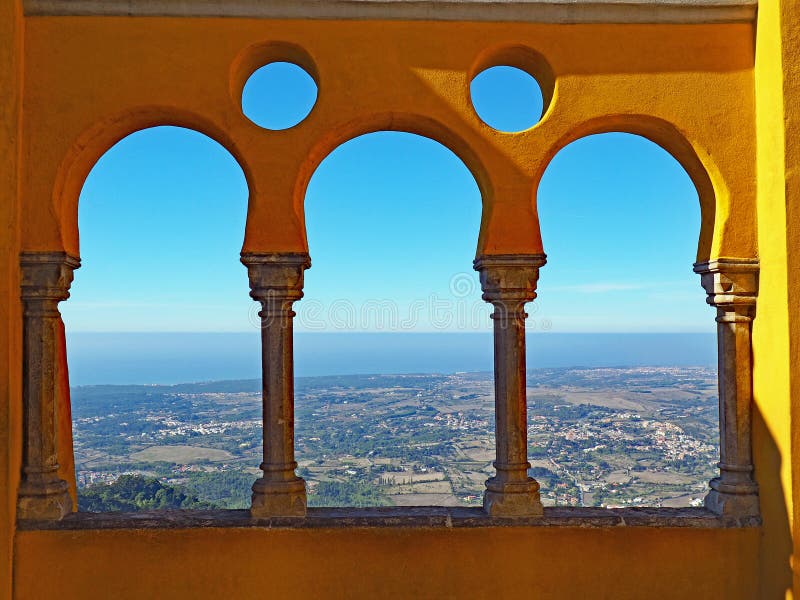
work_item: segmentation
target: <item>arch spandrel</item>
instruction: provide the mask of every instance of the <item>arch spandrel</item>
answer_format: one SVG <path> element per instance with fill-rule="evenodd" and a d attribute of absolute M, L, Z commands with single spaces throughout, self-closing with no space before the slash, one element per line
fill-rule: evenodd
<path fill-rule="evenodd" d="M 637 134 L 654 142 L 671 154 L 687 172 L 697 188 L 701 206 L 701 229 L 697 256 L 698 262 L 719 256 L 752 257 L 758 255 L 755 228 L 755 136 L 752 115 L 752 79 L 746 70 L 729 71 L 709 70 L 706 57 L 695 66 L 686 58 L 686 72 L 644 72 L 637 74 L 609 72 L 560 74 L 551 108 L 540 123 L 536 140 L 529 141 L 540 146 L 534 161 L 534 191 L 545 169 L 558 150 L 575 140 L 596 133 L 617 132 Z M 735 65 L 744 61 L 741 50 L 735 57 Z M 555 69 L 563 67 L 558 61 L 553 61 Z"/>
<path fill-rule="evenodd" d="M 83 133 L 71 147 L 57 173 L 53 193 L 53 204 L 63 249 L 72 254 L 79 256 L 78 205 L 82 188 L 90 172 L 99 159 L 112 147 L 124 138 L 138 131 L 160 126 L 173 126 L 188 129 L 202 134 L 221 145 L 236 161 L 244 173 L 251 198 L 255 188 L 251 169 L 237 145 L 224 128 L 206 117 L 191 112 L 170 107 L 148 106 L 130 110 L 101 121 Z"/>
<path fill-rule="evenodd" d="M 731 222 L 729 218 L 734 210 L 732 194 L 727 181 L 707 150 L 700 147 L 674 125 L 663 119 L 646 115 L 624 114 L 613 114 L 593 118 L 571 127 L 547 149 L 543 160 L 538 164 L 534 179 L 534 205 L 536 201 L 536 190 L 547 167 L 560 150 L 575 141 L 590 135 L 615 132 L 639 135 L 662 147 L 683 167 L 697 190 L 701 214 L 701 222 L 696 261 L 700 262 L 716 256 L 729 256 L 750 257 L 756 255 L 753 232 L 754 221 L 744 217 Z M 744 197 L 737 202 L 736 211 L 740 214 L 751 214 L 751 208 Z"/>
<path fill-rule="evenodd" d="M 468 169 L 477 183 L 482 199 L 483 215 L 478 247 L 478 255 L 484 242 L 486 220 L 496 200 L 497 183 L 493 179 L 490 173 L 496 173 L 498 169 L 487 166 L 497 162 L 499 157 L 477 153 L 473 146 L 451 128 L 435 119 L 418 114 L 396 113 L 376 113 L 340 125 L 321 137 L 309 151 L 299 170 L 293 191 L 294 205 L 299 218 L 304 222 L 304 203 L 307 188 L 313 174 L 326 157 L 337 148 L 348 141 L 360 136 L 381 131 L 393 131 L 415 134 L 436 141 L 454 153 Z"/>
<path fill-rule="evenodd" d="M 32 108 L 23 114 L 27 159 L 24 175 L 27 209 L 23 217 L 23 246 L 30 250 L 66 250 L 73 253 L 78 251 L 76 207 L 66 208 L 71 201 L 75 205 L 85 177 L 96 160 L 118 140 L 137 130 L 158 125 L 183 126 L 207 134 L 236 154 L 228 140 L 235 138 L 236 123 L 229 123 L 227 68 L 232 57 L 223 46 L 216 52 L 197 53 L 198 46 L 160 22 L 148 22 L 144 32 L 137 27 L 111 27 L 90 18 L 66 28 L 56 21 L 44 19 L 25 29 L 29 45 L 25 63 L 25 95 Z"/>
<path fill-rule="evenodd" d="M 103 152 L 86 144 L 80 132 L 110 130 L 98 137 L 105 149 L 134 129 L 173 123 L 203 132 L 230 149 L 247 175 L 251 194 L 245 249 L 252 251 L 302 251 L 306 246 L 298 184 L 322 157 L 312 154 L 346 140 L 340 135 L 357 123 L 349 137 L 367 132 L 373 115 L 415 114 L 448 130 L 466 149 L 417 123 L 414 130 L 406 123 L 377 127 L 415 132 L 440 141 L 456 152 L 475 174 L 484 194 L 484 215 L 479 252 L 536 252 L 540 246 L 536 209 L 530 195 L 551 151 L 578 127 L 608 114 L 650 114 L 684 133 L 713 179 L 716 164 L 722 184 L 714 181 L 717 206 L 711 215 L 705 210 L 699 255 L 754 255 L 752 144 L 747 134 L 753 127 L 747 91 L 751 89 L 746 25 L 705 28 L 702 39 L 687 28 L 629 26 L 624 29 L 585 25 L 564 29 L 538 24 L 381 23 L 377 38 L 364 23 L 254 20 L 185 21 L 177 32 L 169 19 L 123 20 L 110 29 L 91 19 L 77 21 L 68 31 L 45 19 L 30 23 L 25 37 L 29 53 L 26 63 L 26 171 L 23 192 L 26 198 L 24 245 L 29 249 L 77 249 L 76 221 L 59 204 L 78 189 L 88 168 L 78 161 L 63 172 L 66 161 Z M 469 102 L 469 80 L 481 59 L 503 47 L 530 47 L 552 67 L 553 98 L 543 120 L 530 130 L 511 135 L 491 131 L 480 122 Z M 319 101 L 306 121 L 286 132 L 268 134 L 243 117 L 236 93 L 245 71 L 258 64 L 241 58 L 251 48 L 264 48 L 272 39 L 299 49 L 304 61 L 312 60 L 319 85 Z M 124 120 L 141 105 L 161 107 L 184 120 L 143 120 L 129 126 Z M 647 41 L 648 48 L 638 53 L 620 53 L 621 46 L 639 47 Z M 478 158 L 485 174 L 472 166 L 469 153 Z M 56 58 L 46 52 L 53 46 L 60 48 Z M 676 154 L 663 139 L 651 138 Z M 459 43 L 441 43 L 449 35 Z M 676 156 L 691 175 L 690 165 Z M 706 233 L 713 219 L 713 235 Z M 102 41 L 104 53 L 95 51 Z"/>

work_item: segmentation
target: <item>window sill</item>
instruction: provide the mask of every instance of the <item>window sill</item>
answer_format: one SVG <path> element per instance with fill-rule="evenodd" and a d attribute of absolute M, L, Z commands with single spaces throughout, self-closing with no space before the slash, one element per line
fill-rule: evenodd
<path fill-rule="evenodd" d="M 59 521 L 18 521 L 18 529 L 27 531 L 36 530 L 113 530 L 223 528 L 302 529 L 381 528 L 432 528 L 439 529 L 505 527 L 636 528 L 691 528 L 710 529 L 759 527 L 762 523 L 756 518 L 719 517 L 703 508 L 626 508 L 620 509 L 557 507 L 547 507 L 543 517 L 525 518 L 504 518 L 487 516 L 480 508 L 440 507 L 386 507 L 382 508 L 309 508 L 307 517 L 286 517 L 263 519 L 252 519 L 247 510 L 221 510 L 207 511 L 183 510 L 128 513 L 74 513 Z"/>

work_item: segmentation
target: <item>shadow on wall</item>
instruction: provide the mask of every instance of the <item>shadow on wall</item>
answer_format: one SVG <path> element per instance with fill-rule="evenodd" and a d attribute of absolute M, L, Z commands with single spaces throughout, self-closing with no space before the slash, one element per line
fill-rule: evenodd
<path fill-rule="evenodd" d="M 782 600 L 790 597 L 793 583 L 791 564 L 793 548 L 790 524 L 785 502 L 785 492 L 781 480 L 782 456 L 755 402 L 753 408 L 753 447 L 756 479 L 758 483 L 763 524 L 759 553 L 759 579 L 760 583 L 759 598 Z"/>

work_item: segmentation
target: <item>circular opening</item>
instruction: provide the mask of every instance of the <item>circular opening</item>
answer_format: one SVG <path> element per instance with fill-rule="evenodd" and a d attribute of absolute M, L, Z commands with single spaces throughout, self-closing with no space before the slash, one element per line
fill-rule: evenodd
<path fill-rule="evenodd" d="M 533 127 L 541 118 L 543 111 L 543 96 L 542 91 L 536 79 L 524 70 L 509 66 L 493 66 L 479 73 L 471 82 L 470 90 L 472 102 L 476 112 L 483 122 L 497 130 L 505 132 L 519 132 Z"/>
<path fill-rule="evenodd" d="M 287 62 L 273 62 L 258 69 L 250 76 L 244 86 L 242 96 L 242 109 L 246 117 L 260 127 L 271 130 L 282 130 L 290 128 L 302 122 L 310 113 L 316 102 L 318 90 L 315 80 L 306 70 L 295 64 Z"/>

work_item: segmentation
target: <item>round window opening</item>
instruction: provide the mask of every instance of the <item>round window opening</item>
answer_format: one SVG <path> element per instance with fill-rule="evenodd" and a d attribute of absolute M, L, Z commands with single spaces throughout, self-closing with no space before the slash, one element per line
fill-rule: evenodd
<path fill-rule="evenodd" d="M 496 130 L 512 133 L 523 131 L 532 127 L 540 121 L 543 111 L 543 97 L 541 89 L 535 78 L 525 71 L 511 66 L 493 66 L 475 76 L 470 85 L 471 99 L 476 112 L 483 122 Z"/>
<path fill-rule="evenodd" d="M 318 90 L 315 80 L 306 70 L 296 64 L 285 62 L 274 62 L 259 68 L 251 75 L 245 84 L 242 95 L 242 110 L 246 117 L 260 127 L 271 130 L 282 130 L 290 128 L 302 122 L 310 113 L 316 102 Z"/>

